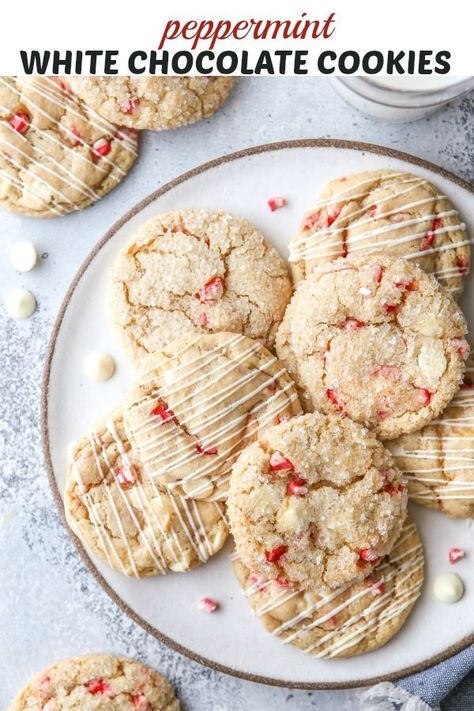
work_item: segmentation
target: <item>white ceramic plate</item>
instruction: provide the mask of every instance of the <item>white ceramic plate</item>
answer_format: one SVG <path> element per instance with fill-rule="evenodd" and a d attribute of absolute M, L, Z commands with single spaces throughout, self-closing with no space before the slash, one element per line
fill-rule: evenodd
<path fill-rule="evenodd" d="M 125 363 L 107 315 L 105 293 L 107 271 L 118 250 L 141 223 L 159 212 L 187 207 L 225 209 L 251 220 L 284 255 L 301 217 L 329 179 L 352 172 L 378 168 L 409 169 L 428 178 L 452 199 L 473 235 L 474 195 L 472 188 L 451 174 L 410 156 L 374 146 L 340 141 L 321 140 L 285 143 L 254 148 L 213 161 L 186 174 L 152 194 L 111 229 L 82 266 L 65 299 L 54 330 L 46 366 L 43 396 L 43 431 L 46 457 L 52 485 L 60 508 L 65 476 L 67 445 L 118 401 L 132 377 L 132 368 Z M 474 566 L 467 560 L 456 566 L 466 583 L 466 595 L 458 604 L 449 606 L 437 602 L 431 592 L 434 576 L 450 567 L 446 559 L 449 547 L 460 546 L 474 556 L 474 531 L 462 520 L 452 520 L 414 505 L 412 513 L 418 525 L 426 552 L 426 579 L 421 600 L 398 635 L 380 650 L 348 660 L 320 660 L 307 656 L 266 633 L 258 620 L 254 618 L 233 576 L 228 549 L 194 572 L 142 580 L 126 578 L 89 554 L 75 541 L 93 573 L 121 607 L 151 633 L 203 664 L 249 679 L 287 686 L 321 688 L 363 685 L 380 678 L 393 678 L 429 665 L 463 647 L 474 640 Z M 82 363 L 86 351 L 98 348 L 112 352 L 118 363 L 117 375 L 106 384 L 93 384 L 82 377 Z M 206 595 L 219 599 L 222 609 L 214 615 L 200 614 L 195 603 Z M 472 277 L 462 302 L 473 327 L 474 321 L 474 282 Z M 287 196 L 289 206 L 271 214 L 265 201 L 273 195 Z"/>

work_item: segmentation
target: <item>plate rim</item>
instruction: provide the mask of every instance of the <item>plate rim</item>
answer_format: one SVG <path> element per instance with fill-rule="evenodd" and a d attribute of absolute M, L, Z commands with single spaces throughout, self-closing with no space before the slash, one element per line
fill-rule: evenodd
<path fill-rule="evenodd" d="M 151 203 L 177 186 L 211 169 L 246 157 L 274 151 L 297 148 L 339 148 L 372 153 L 386 157 L 399 159 L 418 167 L 432 171 L 474 195 L 474 185 L 452 172 L 436 164 L 412 154 L 379 144 L 336 138 L 307 138 L 272 142 L 249 147 L 228 153 L 200 164 L 168 181 L 140 201 L 112 224 L 105 234 L 93 247 L 76 272 L 67 290 L 55 319 L 46 351 L 41 386 L 40 413 L 40 429 L 42 448 L 46 471 L 53 498 L 67 532 L 73 541 L 86 567 L 101 587 L 118 607 L 124 613 L 153 637 L 175 651 L 204 666 L 240 679 L 277 687 L 306 690 L 338 690 L 364 687 L 382 682 L 391 681 L 422 671 L 443 661 L 474 643 L 474 631 L 443 651 L 418 663 L 394 672 L 365 679 L 357 679 L 335 682 L 289 682 L 281 679 L 244 672 L 206 658 L 182 645 L 160 631 L 135 612 L 116 592 L 99 571 L 82 543 L 67 524 L 62 497 L 55 477 L 50 445 L 48 418 L 49 412 L 49 385 L 56 344 L 66 312 L 76 288 L 90 265 L 100 251 L 122 227 Z"/>

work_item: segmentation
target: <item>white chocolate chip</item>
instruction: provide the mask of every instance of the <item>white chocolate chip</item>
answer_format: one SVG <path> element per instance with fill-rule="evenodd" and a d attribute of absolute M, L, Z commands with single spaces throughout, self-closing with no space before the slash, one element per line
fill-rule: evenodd
<path fill-rule="evenodd" d="M 440 337 L 442 334 L 442 328 L 440 323 L 438 319 L 434 313 L 426 313 L 421 316 L 417 322 L 416 326 L 419 333 L 426 336 L 435 338 L 436 337 Z"/>
<path fill-rule="evenodd" d="M 435 596 L 439 601 L 447 603 L 454 603 L 460 600 L 464 593 L 464 584 L 460 577 L 454 573 L 443 573 L 436 578 L 433 585 L 433 592 Z"/>
<path fill-rule="evenodd" d="M 6 311 L 12 318 L 19 319 L 27 318 L 33 314 L 36 309 L 36 300 L 32 293 L 22 288 L 13 288 L 4 297 L 4 303 Z"/>
<path fill-rule="evenodd" d="M 84 360 L 83 371 L 87 378 L 94 381 L 105 381 L 110 379 L 115 373 L 115 362 L 112 356 L 105 352 L 93 351 L 88 354 Z"/>
<path fill-rule="evenodd" d="M 422 344 L 418 358 L 418 365 L 423 374 L 431 381 L 435 383 L 437 382 L 446 370 L 447 362 L 444 352 L 443 345 L 439 340 L 429 340 Z"/>
<path fill-rule="evenodd" d="M 280 505 L 280 500 L 277 489 L 264 485 L 252 491 L 249 497 L 249 501 L 254 509 L 261 511 L 264 515 L 269 516 L 273 515 L 278 509 Z"/>
<path fill-rule="evenodd" d="M 33 269 L 37 262 L 37 252 L 33 242 L 22 240 L 14 243 L 11 247 L 9 257 L 11 265 L 19 272 L 27 272 Z"/>
<path fill-rule="evenodd" d="M 212 540 L 214 549 L 219 550 L 222 546 L 228 535 L 227 527 L 223 526 L 225 527 L 218 528 L 215 535 Z"/>
<path fill-rule="evenodd" d="M 359 291 L 359 295 L 360 294 L 364 296 L 368 296 L 371 294 L 371 290 L 369 288 L 365 287 L 360 287 Z"/>
<path fill-rule="evenodd" d="M 292 497 L 286 500 L 284 505 L 280 510 L 277 516 L 277 525 L 279 530 L 283 532 L 297 532 L 305 529 L 311 521 L 311 511 L 309 507 L 302 507 L 300 502 L 296 497 Z"/>
<path fill-rule="evenodd" d="M 182 487 L 186 495 L 187 495 L 194 499 L 206 499 L 214 492 L 214 486 L 210 480 L 206 477 L 203 476 L 198 478 L 192 478 L 182 481 Z"/>

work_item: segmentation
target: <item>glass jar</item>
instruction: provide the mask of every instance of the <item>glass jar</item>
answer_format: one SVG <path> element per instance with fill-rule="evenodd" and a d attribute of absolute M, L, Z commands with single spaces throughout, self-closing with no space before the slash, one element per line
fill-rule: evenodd
<path fill-rule="evenodd" d="M 474 77 L 457 77 L 436 75 L 422 76 L 413 76 L 386 76 L 375 79 L 364 77 L 332 77 L 331 81 L 338 94 L 350 104 L 364 113 L 386 121 L 404 122 L 413 121 L 427 116 L 437 111 L 449 102 L 462 96 L 474 90 Z"/>

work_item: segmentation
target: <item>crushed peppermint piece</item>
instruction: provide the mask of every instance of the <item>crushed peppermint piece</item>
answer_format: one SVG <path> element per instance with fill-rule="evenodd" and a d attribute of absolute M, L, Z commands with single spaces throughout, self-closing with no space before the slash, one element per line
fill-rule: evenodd
<path fill-rule="evenodd" d="M 215 600 L 209 597 L 205 597 L 199 601 L 198 606 L 197 605 L 199 611 L 207 613 L 212 613 L 216 611 L 219 607 L 219 603 Z"/>
<path fill-rule="evenodd" d="M 281 471 L 294 469 L 294 464 L 281 452 L 277 450 L 273 452 L 270 458 L 269 464 L 272 471 Z"/>
<path fill-rule="evenodd" d="M 172 419 L 175 415 L 172 409 L 169 408 L 167 403 L 162 403 L 151 410 L 150 415 L 153 416 L 159 416 L 164 423 Z"/>
<path fill-rule="evenodd" d="M 101 138 L 96 140 L 92 146 L 93 157 L 97 159 L 104 157 L 108 155 L 111 149 L 111 141 L 106 138 Z"/>
<path fill-rule="evenodd" d="M 272 212 L 273 212 L 284 207 L 288 204 L 287 198 L 280 196 L 276 197 L 270 198 L 266 201 L 271 211 Z"/>
<path fill-rule="evenodd" d="M 265 552 L 265 556 L 266 560 L 270 563 L 277 564 L 280 558 L 284 556 L 288 550 L 288 547 L 285 545 L 281 545 L 275 547 L 270 550 Z"/>
<path fill-rule="evenodd" d="M 131 465 L 125 465 L 114 468 L 114 470 L 118 483 L 123 486 L 131 485 L 135 483 L 137 479 L 136 469 Z"/>
<path fill-rule="evenodd" d="M 288 485 L 287 490 L 288 495 L 293 496 L 297 496 L 301 497 L 305 496 L 308 492 L 308 488 L 304 480 L 299 478 L 294 478 L 296 479 L 291 480 Z"/>
<path fill-rule="evenodd" d="M 369 587 L 370 593 L 374 596 L 376 596 L 384 594 L 385 590 L 385 584 L 382 582 L 375 583 L 371 580 L 369 579 L 367 583 L 368 589 Z"/>
<path fill-rule="evenodd" d="M 214 304 L 222 298 L 224 291 L 224 280 L 219 276 L 214 276 L 205 283 L 194 295 L 194 297 L 204 304 Z"/>
<path fill-rule="evenodd" d="M 466 554 L 464 550 L 457 548 L 451 548 L 448 554 L 449 563 L 454 564 L 459 560 L 463 559 L 464 558 Z"/>
<path fill-rule="evenodd" d="M 10 120 L 10 126 L 18 133 L 22 135 L 26 134 L 29 128 L 30 122 L 30 117 L 26 113 L 20 112 L 15 114 L 14 114 Z"/>
<path fill-rule="evenodd" d="M 91 695 L 104 695 L 112 699 L 115 695 L 110 686 L 110 684 L 102 679 L 93 679 L 85 684 L 85 688 L 88 690 Z"/>

